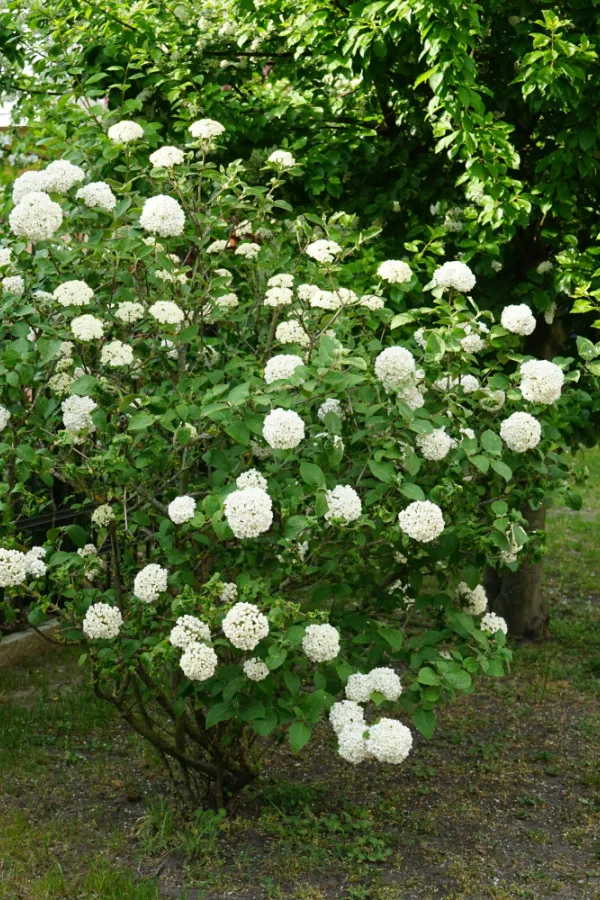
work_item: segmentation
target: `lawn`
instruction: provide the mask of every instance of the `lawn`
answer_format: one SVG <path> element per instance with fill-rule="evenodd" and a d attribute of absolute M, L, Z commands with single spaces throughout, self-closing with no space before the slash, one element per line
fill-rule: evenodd
<path fill-rule="evenodd" d="M 0 900 L 124 900 L 250 898 L 413 900 L 508 900 L 514 898 L 589 900 L 600 897 L 600 559 L 597 543 L 600 532 L 600 453 L 583 456 L 592 473 L 581 513 L 559 510 L 551 514 L 545 584 L 551 608 L 548 641 L 516 648 L 513 675 L 503 680 L 490 680 L 440 715 L 439 727 L 430 743 L 419 738 L 409 760 L 399 768 L 349 767 L 334 754 L 328 728 L 297 757 L 284 750 L 259 783 L 245 792 L 229 818 L 201 811 L 193 822 L 182 821 L 176 803 L 159 799 L 166 789 L 157 759 L 90 690 L 70 650 L 53 655 L 35 667 L 0 674 Z"/>

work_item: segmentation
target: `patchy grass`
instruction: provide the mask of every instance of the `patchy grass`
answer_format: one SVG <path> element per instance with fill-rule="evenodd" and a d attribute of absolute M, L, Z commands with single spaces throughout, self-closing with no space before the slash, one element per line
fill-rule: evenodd
<path fill-rule="evenodd" d="M 156 758 L 90 691 L 70 652 L 48 658 L 39 667 L 0 675 L 0 900 L 115 900 L 292 898 L 296 900 L 551 900 L 600 900 L 600 558 L 596 544 L 600 528 L 600 453 L 587 453 L 583 458 L 592 474 L 581 513 L 556 509 L 551 517 L 545 584 L 551 607 L 548 642 L 516 648 L 514 672 L 508 679 L 488 681 L 441 714 L 439 727 L 430 743 L 420 739 L 404 767 L 351 769 L 336 758 L 328 728 L 296 758 L 284 750 L 258 783 L 246 792 L 229 818 L 199 810 L 192 822 L 183 822 L 168 795 Z"/>

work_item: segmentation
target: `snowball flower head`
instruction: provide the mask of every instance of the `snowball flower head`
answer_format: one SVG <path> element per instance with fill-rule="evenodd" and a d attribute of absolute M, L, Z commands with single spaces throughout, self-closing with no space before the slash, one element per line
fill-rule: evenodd
<path fill-rule="evenodd" d="M 504 618 L 492 612 L 490 612 L 482 617 L 480 625 L 481 630 L 485 631 L 491 634 L 495 634 L 496 632 L 501 631 L 506 635 L 508 631 L 508 627 Z"/>
<path fill-rule="evenodd" d="M 171 301 L 156 301 L 149 309 L 149 314 L 161 324 L 180 324 L 184 318 L 184 314 L 180 307 L 175 303 Z"/>
<path fill-rule="evenodd" d="M 325 515 L 326 520 L 335 519 L 340 519 L 347 523 L 354 521 L 359 518 L 362 512 L 362 505 L 360 497 L 352 487 L 347 485 L 338 485 L 334 489 L 326 491 L 326 501 L 328 506 L 328 510 Z"/>
<path fill-rule="evenodd" d="M 205 141 L 218 137 L 225 132 L 224 126 L 216 120 L 205 118 L 192 123 L 189 128 L 192 137 Z"/>
<path fill-rule="evenodd" d="M 0 432 L 2 432 L 6 427 L 11 418 L 11 414 L 9 410 L 5 407 L 0 405 Z"/>
<path fill-rule="evenodd" d="M 338 753 L 341 758 L 355 765 L 360 763 L 368 757 L 364 735 L 367 726 L 359 722 L 353 723 L 349 723 L 342 729 L 338 735 Z"/>
<path fill-rule="evenodd" d="M 433 280 L 435 284 L 443 289 L 452 288 L 463 293 L 470 291 L 475 286 L 476 280 L 475 275 L 467 265 L 459 261 L 450 261 L 445 263 L 434 272 L 433 276 Z"/>
<path fill-rule="evenodd" d="M 182 524 L 188 521 L 194 517 L 196 509 L 196 500 L 192 497 L 188 495 L 183 495 L 177 497 L 168 504 L 168 514 L 170 519 L 176 524 Z"/>
<path fill-rule="evenodd" d="M 276 408 L 265 417 L 263 428 L 263 435 L 268 445 L 274 449 L 293 449 L 305 438 L 305 428 L 303 420 L 295 411 Z"/>
<path fill-rule="evenodd" d="M 12 262 L 12 251 L 10 248 L 0 247 L 0 269 L 10 265 Z"/>
<path fill-rule="evenodd" d="M 224 512 L 227 523 L 238 539 L 254 538 L 265 532 L 270 528 L 273 518 L 271 498 L 266 491 L 259 487 L 246 487 L 242 489 L 234 491 L 226 497 L 224 505 Z"/>
<path fill-rule="evenodd" d="M 385 305 L 383 300 L 381 297 L 374 295 L 365 295 L 360 298 L 359 305 L 368 309 L 372 311 L 383 309 Z"/>
<path fill-rule="evenodd" d="M 169 636 L 169 640 L 172 646 L 181 649 L 185 649 L 192 644 L 211 640 L 211 634 L 208 625 L 196 617 L 191 615 L 185 615 L 179 617 Z"/>
<path fill-rule="evenodd" d="M 391 284 L 399 284 L 409 282 L 412 276 L 412 271 L 409 266 L 405 262 L 397 260 L 386 260 L 380 264 L 377 270 L 377 274 L 384 280 Z"/>
<path fill-rule="evenodd" d="M 485 409 L 489 411 L 497 411 L 503 407 L 506 400 L 506 393 L 500 389 L 496 390 L 485 388 L 485 394 L 480 401 L 480 405 Z"/>
<path fill-rule="evenodd" d="M 116 368 L 131 365 L 134 359 L 133 348 L 129 345 L 118 340 L 105 343 L 102 348 L 100 358 L 100 362 L 111 367 Z"/>
<path fill-rule="evenodd" d="M 370 700 L 371 690 L 371 681 L 368 674 L 356 673 L 349 676 L 345 689 L 345 693 L 347 698 L 358 703 L 365 703 Z"/>
<path fill-rule="evenodd" d="M 0 548 L 0 588 L 15 586 L 22 584 L 26 580 L 27 574 L 27 565 L 25 555 L 19 551 Z"/>
<path fill-rule="evenodd" d="M 281 344 L 296 344 L 303 347 L 310 346 L 310 340 L 309 336 L 299 321 L 294 319 L 290 319 L 279 324 L 276 329 L 275 337 Z"/>
<path fill-rule="evenodd" d="M 242 650 L 253 650 L 263 638 L 269 634 L 269 625 L 266 617 L 256 605 L 243 602 L 235 604 L 229 611 L 223 620 L 222 631 L 235 648 Z"/>
<path fill-rule="evenodd" d="M 485 341 L 476 333 L 470 333 L 463 338 L 460 342 L 462 348 L 465 352 L 475 354 L 481 351 L 485 346 Z"/>
<path fill-rule="evenodd" d="M 82 629 L 87 638 L 92 639 L 112 639 L 117 637 L 123 624 L 122 614 L 118 608 L 102 602 L 98 602 L 90 606 L 87 611 L 82 624 Z"/>
<path fill-rule="evenodd" d="M 64 400 L 61 405 L 63 416 L 63 424 L 65 429 L 75 435 L 80 436 L 85 433 L 90 434 L 96 431 L 96 426 L 91 418 L 91 414 L 98 406 L 90 397 L 73 395 Z"/>
<path fill-rule="evenodd" d="M 308 256 L 318 262 L 323 263 L 330 263 L 334 261 L 336 255 L 340 253 L 342 249 L 340 245 L 336 242 L 324 239 L 320 239 L 308 245 L 305 251 Z"/>
<path fill-rule="evenodd" d="M 340 638 L 338 630 L 329 624 L 312 624 L 307 626 L 302 642 L 302 647 L 307 657 L 314 662 L 326 662 L 332 660 L 339 654 L 340 648 Z"/>
<path fill-rule="evenodd" d="M 257 470 L 253 468 L 241 474 L 236 480 L 236 486 L 240 489 L 251 487 L 262 489 L 263 491 L 267 491 L 268 487 L 267 481 Z"/>
<path fill-rule="evenodd" d="M 479 389 L 480 385 L 478 380 L 475 376 L 470 374 L 460 376 L 459 382 L 460 386 L 466 394 L 472 393 Z"/>
<path fill-rule="evenodd" d="M 46 554 L 46 549 L 40 546 L 34 546 L 25 555 L 25 565 L 28 574 L 36 578 L 42 577 L 47 572 L 47 567 L 44 561 L 43 561 Z"/>
<path fill-rule="evenodd" d="M 176 165 L 180 165 L 184 162 L 185 158 L 184 152 L 180 149 L 176 147 L 167 145 L 160 148 L 153 152 L 149 157 L 150 163 L 156 168 L 172 168 Z"/>
<path fill-rule="evenodd" d="M 428 500 L 424 501 L 414 501 L 398 515 L 400 529 L 410 537 L 419 542 L 427 543 L 436 539 L 444 531 L 444 522 L 441 508 L 432 502 Z"/>
<path fill-rule="evenodd" d="M 501 325 L 508 331 L 515 334 L 526 336 L 531 334 L 534 330 L 536 326 L 535 319 L 529 307 L 525 304 L 511 305 L 504 308 L 501 315 Z"/>
<path fill-rule="evenodd" d="M 294 282 L 294 276 L 286 273 L 277 274 L 269 278 L 267 284 L 268 288 L 285 288 L 292 289 Z"/>
<path fill-rule="evenodd" d="M 96 317 L 90 314 L 86 314 L 74 318 L 71 322 L 71 331 L 74 337 L 83 342 L 90 342 L 94 340 L 100 340 L 104 334 L 104 329 L 102 321 Z"/>
<path fill-rule="evenodd" d="M 293 167 L 296 163 L 294 156 L 290 152 L 282 150 L 276 150 L 268 157 L 268 161 L 278 168 L 285 169 Z"/>
<path fill-rule="evenodd" d="M 224 603 L 233 603 L 237 599 L 238 593 L 237 585 L 232 582 L 225 582 L 219 595 L 219 599 Z"/>
<path fill-rule="evenodd" d="M 556 401 L 560 397 L 564 379 L 563 371 L 555 364 L 546 360 L 531 360 L 522 364 L 520 368 L 521 382 L 520 387 L 523 397 L 529 401 L 550 404 Z"/>
<path fill-rule="evenodd" d="M 384 385 L 394 387 L 404 385 L 413 378 L 415 370 L 415 360 L 411 352 L 403 347 L 396 346 L 387 348 L 378 355 L 375 361 L 375 372 L 377 377 Z"/>
<path fill-rule="evenodd" d="M 238 245 L 235 251 L 235 255 L 248 259 L 254 259 L 260 253 L 260 245 L 254 242 L 245 242 Z"/>
<path fill-rule="evenodd" d="M 2 286 L 4 291 L 11 293 L 18 297 L 23 296 L 25 287 L 23 278 L 18 275 L 13 276 L 7 276 L 2 279 Z"/>
<path fill-rule="evenodd" d="M 139 303 L 131 301 L 126 301 L 119 304 L 116 309 L 114 315 L 120 321 L 125 324 L 131 324 L 140 320 L 144 315 L 144 307 Z"/>
<path fill-rule="evenodd" d="M 146 200 L 140 218 L 140 225 L 144 230 L 163 237 L 182 235 L 185 225 L 185 214 L 178 201 L 167 195 L 157 195 Z"/>
<path fill-rule="evenodd" d="M 76 199 L 81 200 L 87 207 L 92 209 L 97 208 L 111 213 L 116 207 L 117 200 L 109 185 L 104 182 L 91 182 L 78 190 L 76 194 Z"/>
<path fill-rule="evenodd" d="M 370 726 L 366 744 L 367 753 L 381 762 L 394 764 L 398 764 L 404 761 L 411 750 L 413 741 L 411 732 L 406 726 L 396 720 L 383 717 L 377 724 Z"/>
<path fill-rule="evenodd" d="M 421 434 L 417 436 L 416 443 L 423 456 L 428 460 L 437 461 L 444 459 L 455 444 L 452 438 L 447 434 L 443 428 L 438 428 L 427 434 Z"/>
<path fill-rule="evenodd" d="M 15 235 L 25 238 L 33 242 L 37 242 L 49 239 L 61 226 L 63 218 L 61 207 L 49 198 L 47 194 L 42 192 L 31 192 L 26 195 L 11 212 L 9 216 L 10 228 Z"/>
<path fill-rule="evenodd" d="M 192 643 L 185 650 L 180 659 L 180 667 L 186 677 L 191 680 L 202 682 L 207 680 L 213 676 L 216 670 L 218 663 L 218 659 L 216 653 L 213 648 L 201 643 Z"/>
<path fill-rule="evenodd" d="M 477 585 L 475 589 L 470 589 L 465 582 L 460 582 L 457 588 L 457 594 L 463 601 L 466 611 L 476 616 L 484 613 L 487 609 L 488 599 L 483 585 Z"/>
<path fill-rule="evenodd" d="M 536 268 L 537 273 L 542 275 L 552 271 L 554 267 L 552 262 L 549 259 L 544 261 L 540 262 Z"/>
<path fill-rule="evenodd" d="M 364 731 L 366 727 L 363 708 L 357 702 L 350 700 L 343 700 L 334 703 L 329 712 L 329 720 L 335 733 L 339 735 L 344 728 L 348 725 L 356 724 L 362 726 Z"/>
<path fill-rule="evenodd" d="M 167 590 L 168 571 L 157 564 L 152 563 L 147 565 L 135 576 L 133 592 L 136 597 L 146 603 L 151 603 L 158 599 L 160 593 Z"/>
<path fill-rule="evenodd" d="M 509 449 L 517 453 L 523 453 L 538 446 L 541 439 L 541 426 L 538 420 L 529 414 L 524 412 L 515 412 L 501 423 L 500 430 L 500 436 Z"/>
<path fill-rule="evenodd" d="M 62 307 L 75 306 L 84 306 L 88 304 L 94 296 L 94 291 L 84 281 L 78 280 L 70 280 L 59 285 L 54 291 L 53 296 Z"/>
<path fill-rule="evenodd" d="M 293 298 L 292 290 L 289 287 L 281 285 L 283 286 L 272 286 L 267 289 L 265 296 L 264 305 L 273 308 L 277 308 L 291 305 Z"/>
<path fill-rule="evenodd" d="M 244 662 L 243 667 L 244 673 L 249 680 L 257 682 L 265 679 L 269 674 L 269 670 L 266 664 L 258 658 L 254 657 Z"/>
<path fill-rule="evenodd" d="M 103 504 L 96 508 L 91 517 L 92 522 L 99 527 L 107 527 L 116 519 L 112 507 L 108 504 Z"/>
<path fill-rule="evenodd" d="M 47 192 L 47 181 L 45 172 L 37 170 L 30 170 L 17 177 L 13 183 L 12 198 L 14 204 L 18 204 L 27 195 L 34 192 Z"/>
<path fill-rule="evenodd" d="M 122 120 L 109 128 L 107 133 L 109 138 L 113 143 L 120 144 L 127 144 L 143 138 L 144 134 L 143 128 L 136 122 L 128 120 Z"/>
<path fill-rule="evenodd" d="M 341 401 L 335 398 L 327 398 L 320 407 L 317 412 L 317 416 L 319 420 L 323 421 L 328 413 L 333 413 L 341 419 L 344 419 L 344 413 Z"/>
<path fill-rule="evenodd" d="M 394 670 L 388 667 L 380 667 L 372 670 L 367 676 L 370 684 L 371 692 L 377 692 L 383 695 L 387 701 L 394 702 L 399 698 L 402 692 L 402 688 L 399 676 Z"/>
<path fill-rule="evenodd" d="M 44 175 L 46 183 L 45 191 L 63 193 L 69 190 L 76 184 L 84 180 L 85 174 L 83 170 L 78 166 L 73 164 L 66 160 L 56 160 L 49 164 L 44 171 Z"/>
<path fill-rule="evenodd" d="M 267 384 L 270 384 L 276 381 L 289 378 L 293 376 L 296 369 L 304 364 L 302 358 L 296 355 L 288 354 L 280 354 L 268 360 L 265 368 L 264 377 Z"/>

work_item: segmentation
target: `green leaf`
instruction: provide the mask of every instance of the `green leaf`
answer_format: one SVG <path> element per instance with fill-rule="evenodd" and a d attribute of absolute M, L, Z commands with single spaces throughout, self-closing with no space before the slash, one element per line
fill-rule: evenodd
<path fill-rule="evenodd" d="M 374 460 L 369 460 L 368 463 L 369 468 L 372 474 L 379 480 L 386 483 L 392 483 L 395 479 L 396 475 L 394 467 L 390 462 L 377 462 Z"/>
<path fill-rule="evenodd" d="M 413 714 L 413 722 L 418 731 L 428 740 L 432 737 L 436 725 L 435 713 L 431 710 L 427 710 L 419 708 Z"/>
<path fill-rule="evenodd" d="M 500 475 L 507 481 L 511 479 L 513 474 L 512 470 L 509 466 L 502 462 L 498 460 L 491 460 L 490 462 L 492 468 L 496 473 Z"/>
<path fill-rule="evenodd" d="M 495 455 L 500 455 L 502 452 L 502 442 L 499 436 L 494 432 L 488 429 L 481 436 L 481 444 L 488 453 Z"/>
<path fill-rule="evenodd" d="M 70 392 L 77 395 L 84 396 L 92 394 L 98 384 L 97 380 L 93 375 L 85 374 L 76 379 L 71 385 Z"/>
<path fill-rule="evenodd" d="M 576 341 L 579 354 L 584 360 L 588 361 L 594 359 L 598 354 L 595 346 L 591 341 L 584 337 L 578 336 Z"/>
<path fill-rule="evenodd" d="M 231 390 L 227 397 L 227 402 L 234 404 L 239 403 L 246 399 L 249 393 L 250 386 L 248 382 L 238 385 Z"/>
<path fill-rule="evenodd" d="M 425 495 L 422 489 L 418 485 L 411 483 L 404 483 L 400 485 L 399 489 L 402 494 L 409 499 L 415 501 L 421 501 L 425 500 Z"/>
<path fill-rule="evenodd" d="M 481 471 L 484 473 L 488 472 L 490 466 L 490 462 L 486 456 L 480 455 L 475 455 L 470 457 L 470 461 Z"/>
<path fill-rule="evenodd" d="M 452 688 L 461 691 L 466 691 L 471 687 L 472 681 L 471 677 L 467 671 L 458 671 L 456 672 L 447 672 L 442 675 L 443 682 Z"/>
<path fill-rule="evenodd" d="M 312 486 L 326 487 L 326 478 L 321 468 L 315 464 L 302 461 L 300 465 L 300 476 L 305 483 Z"/>
<path fill-rule="evenodd" d="M 225 427 L 225 433 L 231 437 L 237 443 L 241 444 L 244 446 L 248 446 L 250 442 L 250 431 L 244 422 L 234 420 Z"/>
<path fill-rule="evenodd" d="M 439 682 L 439 678 L 437 674 L 429 667 L 425 667 L 419 670 L 418 679 L 419 683 L 429 685 L 437 685 Z"/>
<path fill-rule="evenodd" d="M 311 736 L 312 730 L 310 726 L 302 722 L 297 721 L 292 724 L 289 730 L 289 741 L 293 752 L 299 752 L 308 742 Z"/>
<path fill-rule="evenodd" d="M 299 692 L 301 682 L 299 676 L 295 673 L 288 671 L 284 671 L 284 682 L 289 692 L 294 696 L 298 694 Z"/>
<path fill-rule="evenodd" d="M 308 525 L 308 519 L 306 516 L 298 515 L 296 516 L 291 516 L 285 523 L 285 536 L 290 539 L 295 539 Z"/>
<path fill-rule="evenodd" d="M 46 621 L 46 613 L 41 608 L 33 607 L 29 613 L 27 618 L 29 623 L 33 626 L 38 627 Z"/>
<path fill-rule="evenodd" d="M 391 321 L 390 325 L 391 331 L 405 324 L 410 323 L 414 321 L 414 316 L 409 313 L 402 313 L 393 317 Z"/>
<path fill-rule="evenodd" d="M 573 490 L 569 490 L 566 492 L 565 501 L 566 505 L 571 509 L 577 511 L 581 510 L 583 504 L 583 500 L 582 495 L 578 492 Z"/>
<path fill-rule="evenodd" d="M 403 632 L 398 629 L 384 628 L 380 628 L 379 633 L 384 639 L 394 650 L 399 651 L 403 644 L 404 637 Z"/>
<path fill-rule="evenodd" d="M 235 717 L 235 708 L 230 702 L 221 702 L 210 708 L 206 716 L 206 728 L 209 728 L 222 721 Z"/>
<path fill-rule="evenodd" d="M 495 516 L 505 516 L 508 510 L 508 504 L 504 501 L 496 501 L 491 504 L 491 509 Z"/>
<path fill-rule="evenodd" d="M 244 697 L 240 704 L 238 712 L 239 717 L 244 721 L 251 721 L 254 719 L 263 719 L 265 716 L 265 710 L 263 704 L 256 699 Z"/>
<path fill-rule="evenodd" d="M 253 719 L 252 724 L 253 729 L 259 736 L 266 736 L 274 730 L 278 723 L 278 719 L 277 714 L 272 710 L 264 719 Z"/>
<path fill-rule="evenodd" d="M 154 417 L 146 412 L 143 411 L 133 416 L 128 425 L 128 431 L 137 431 L 144 430 L 152 426 L 155 420 Z"/>
<path fill-rule="evenodd" d="M 87 535 L 83 528 L 75 524 L 73 524 L 66 527 L 66 532 L 71 540 L 77 548 L 83 548 L 87 542 Z"/>

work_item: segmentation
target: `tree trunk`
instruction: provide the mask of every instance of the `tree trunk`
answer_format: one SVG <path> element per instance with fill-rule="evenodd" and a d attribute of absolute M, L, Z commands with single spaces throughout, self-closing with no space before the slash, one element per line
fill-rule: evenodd
<path fill-rule="evenodd" d="M 535 563 L 525 562 L 515 573 L 505 568 L 501 575 L 497 569 L 487 568 L 484 574 L 484 581 L 489 600 L 490 609 L 506 619 L 510 635 L 517 638 L 535 640 L 541 639 L 548 620 L 548 616 L 542 591 L 542 561 Z M 528 508 L 522 511 L 529 524 L 529 531 L 544 529 L 547 510 L 543 507 L 535 511 Z"/>

